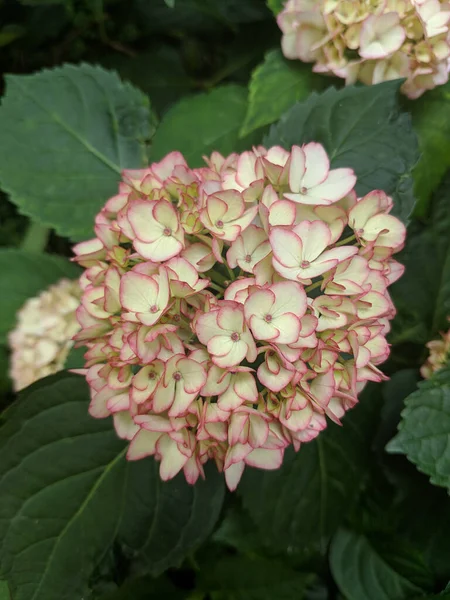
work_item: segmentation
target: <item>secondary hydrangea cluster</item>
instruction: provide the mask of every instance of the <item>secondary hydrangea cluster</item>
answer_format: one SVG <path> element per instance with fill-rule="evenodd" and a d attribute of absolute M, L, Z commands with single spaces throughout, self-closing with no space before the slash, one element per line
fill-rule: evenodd
<path fill-rule="evenodd" d="M 434 373 L 448 364 L 450 359 L 450 329 L 446 333 L 441 333 L 441 339 L 433 340 L 427 343 L 426 345 L 430 352 L 428 359 L 421 368 L 421 375 L 426 379 L 430 378 Z"/>
<path fill-rule="evenodd" d="M 174 152 L 145 170 L 124 171 L 118 195 L 111 197 L 96 218 L 94 239 L 76 245 L 75 260 L 86 269 L 81 279 L 83 298 L 77 313 L 82 330 L 76 335 L 78 345 L 87 345 L 85 374 L 91 389 L 90 414 L 99 419 L 113 415 L 117 435 L 130 441 L 127 458 L 134 461 L 152 454 L 160 463 L 160 476 L 166 481 L 182 470 L 191 484 L 204 474 L 204 464 L 211 458 L 224 473 L 229 489 L 235 489 L 246 465 L 266 469 L 278 469 L 288 445 L 297 450 L 327 426 L 327 417 L 336 422 L 357 402 L 358 393 L 368 380 L 379 381 L 385 378 L 378 367 L 390 353 L 385 337 L 395 310 L 386 288 L 402 274 L 403 267 L 391 257 L 404 245 L 405 226 L 390 213 L 393 200 L 378 189 L 358 199 L 354 190 L 356 176 L 350 168 L 330 169 L 329 158 L 320 143 L 310 143 L 287 151 L 280 147 L 258 148 L 225 158 L 215 151 L 202 168 L 190 169 L 180 153 Z"/>
<path fill-rule="evenodd" d="M 449 23 L 450 19 L 450 4 L 444 0 L 288 0 L 283 11 L 278 15 L 278 23 L 283 33 L 282 46 L 285 57 L 315 63 L 313 70 L 319 73 L 331 74 L 345 79 L 347 84 L 359 80 L 368 85 L 399 78 L 407 78 L 401 90 L 412 99 L 417 98 L 425 91 L 448 82 L 450 43 Z"/>
<path fill-rule="evenodd" d="M 80 329 L 75 312 L 80 303 L 81 291 L 78 281 L 61 279 L 36 297 L 29 299 L 17 313 L 17 322 L 15 328 L 9 335 L 9 342 L 11 349 L 10 375 L 15 392 L 21 390 L 39 379 L 62 370 L 70 350 L 74 343 L 72 338 Z"/>

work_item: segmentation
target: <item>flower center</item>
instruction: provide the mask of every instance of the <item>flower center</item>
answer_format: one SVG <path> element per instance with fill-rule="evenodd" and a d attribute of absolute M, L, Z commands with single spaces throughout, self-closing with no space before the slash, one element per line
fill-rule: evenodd
<path fill-rule="evenodd" d="M 231 335 L 231 340 L 234 342 L 236 342 L 240 340 L 240 336 L 239 333 L 235 332 L 234 331 Z"/>
<path fill-rule="evenodd" d="M 301 263 L 301 268 L 305 269 L 309 267 L 310 267 L 310 262 L 306 260 L 303 260 Z"/>
<path fill-rule="evenodd" d="M 301 191 L 302 194 L 307 194 L 308 189 L 307 188 L 303 186 L 300 191 Z"/>
<path fill-rule="evenodd" d="M 166 236 L 171 236 L 172 232 L 172 230 L 170 228 L 166 227 L 165 229 L 164 227 L 163 234 Z"/>
<path fill-rule="evenodd" d="M 150 308 L 150 312 L 153 313 L 159 312 L 158 311 L 158 306 L 154 305 L 153 304 Z"/>
<path fill-rule="evenodd" d="M 272 316 L 271 314 L 267 314 L 264 316 L 264 320 L 269 323 L 272 321 Z"/>
<path fill-rule="evenodd" d="M 216 227 L 220 229 L 222 229 L 224 226 L 224 224 L 222 220 L 218 220 L 216 223 Z"/>
<path fill-rule="evenodd" d="M 176 381 L 180 381 L 182 377 L 181 373 L 178 371 L 173 374 L 173 379 Z"/>
<path fill-rule="evenodd" d="M 252 259 L 251 255 L 249 254 L 248 253 L 245 257 L 245 262 L 250 263 Z"/>
<path fill-rule="evenodd" d="M 151 380 L 155 379 L 156 375 L 155 372 L 150 372 L 148 376 Z"/>

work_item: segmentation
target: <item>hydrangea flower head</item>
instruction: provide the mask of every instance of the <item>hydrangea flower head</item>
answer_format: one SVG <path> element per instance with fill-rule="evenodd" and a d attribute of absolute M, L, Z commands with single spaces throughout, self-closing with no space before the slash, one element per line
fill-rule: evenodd
<path fill-rule="evenodd" d="M 145 170 L 124 172 L 118 194 L 109 200 L 96 218 L 96 238 L 75 246 L 75 261 L 86 268 L 80 282 L 84 293 L 77 314 L 81 329 L 75 338 L 78 345 L 87 345 L 85 374 L 91 390 L 90 414 L 98 419 L 112 415 L 118 436 L 129 440 L 128 460 L 152 456 L 160 461 L 160 476 L 166 481 L 182 470 L 189 484 L 204 476 L 204 464 L 211 459 L 224 474 L 229 488 L 235 489 L 246 466 L 276 470 L 282 463 L 284 451 L 290 444 L 297 450 L 326 427 L 328 418 L 338 423 L 347 410 L 357 404 L 359 392 L 368 380 L 379 381 L 385 378 L 378 367 L 390 353 L 385 339 L 394 310 L 387 288 L 404 270 L 392 257 L 404 245 L 405 227 L 391 214 L 392 200 L 378 189 L 359 199 L 354 191 L 356 176 L 350 168 L 332 169 L 324 148 L 315 142 L 290 149 L 260 147 L 224 158 L 215 151 L 202 168 L 190 169 L 181 154 L 175 151 Z"/>
<path fill-rule="evenodd" d="M 11 355 L 10 375 L 15 392 L 21 390 L 39 379 L 62 370 L 70 350 L 74 343 L 72 338 L 80 329 L 75 312 L 80 302 L 81 290 L 78 281 L 62 279 L 36 297 L 29 299 L 18 312 L 16 326 L 9 336 Z"/>
<path fill-rule="evenodd" d="M 429 350 L 429 356 L 426 362 L 421 366 L 421 375 L 426 379 L 430 378 L 434 373 L 448 364 L 450 357 L 450 329 L 446 333 L 441 333 L 441 339 L 433 340 L 427 343 L 426 345 Z"/>
<path fill-rule="evenodd" d="M 334 75 L 345 79 L 348 84 L 359 80 L 368 85 L 399 78 L 407 78 L 401 90 L 411 98 L 417 98 L 425 91 L 448 82 L 450 43 L 450 3 L 444 0 L 289 0 L 278 17 L 278 23 L 283 33 L 282 48 L 285 57 L 314 63 L 313 71 Z"/>

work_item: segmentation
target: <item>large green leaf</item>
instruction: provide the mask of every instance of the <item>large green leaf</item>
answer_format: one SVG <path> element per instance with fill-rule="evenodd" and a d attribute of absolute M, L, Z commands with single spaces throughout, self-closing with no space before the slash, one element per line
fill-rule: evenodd
<path fill-rule="evenodd" d="M 379 391 L 376 385 L 367 389 L 360 404 L 345 416 L 342 427 L 332 424 L 314 440 L 303 445 L 297 454 L 290 450 L 286 452 L 283 464 L 277 471 L 246 469 L 238 491 L 242 497 L 244 506 L 259 528 L 261 539 L 273 550 L 300 554 L 319 543 L 323 551 L 328 540 L 354 505 L 368 467 L 370 446 L 379 403 Z"/>
<path fill-rule="evenodd" d="M 416 465 L 418 469 L 429 476 L 432 483 L 450 489 L 450 448 L 448 442 L 450 438 L 450 367 L 437 372 L 431 379 L 419 385 L 419 390 L 410 395 L 405 402 L 405 406 L 399 426 L 397 435 L 387 444 L 387 450 L 392 453 L 403 453 Z"/>
<path fill-rule="evenodd" d="M 181 477 L 168 484 L 161 482 L 152 458 L 133 464 L 124 459 L 126 444 L 117 438 L 109 419 L 95 420 L 87 414 L 89 392 L 82 377 L 63 373 L 42 380 L 24 391 L 17 402 L 5 412 L 5 422 L 0 430 L 0 574 L 9 582 L 15 600 L 79 600 L 88 594 L 89 580 L 98 564 L 119 534 L 119 540 L 129 542 L 130 558 L 138 559 L 141 539 L 144 543 L 140 567 L 152 573 L 177 564 L 210 533 L 220 511 L 223 497 L 223 482 L 213 478 L 191 487 Z M 147 540 L 153 547 L 144 546 Z"/>
<path fill-rule="evenodd" d="M 88 65 L 75 66 L 68 65 L 52 70 L 45 70 L 33 75 L 6 77 L 7 88 L 0 110 L 0 184 L 21 211 L 46 226 L 54 227 L 59 233 L 77 240 L 93 236 L 93 217 L 109 197 L 117 192 L 117 186 L 122 168 L 139 168 L 146 163 L 146 145 L 151 135 L 151 115 L 148 99 L 138 90 L 120 80 L 116 73 Z"/>
<path fill-rule="evenodd" d="M 320 78 L 312 73 L 310 65 L 304 65 L 296 61 L 289 61 L 284 58 L 280 50 L 273 50 L 266 54 L 264 62 L 253 71 L 249 87 L 249 105 L 243 126 L 240 135 L 245 135 L 260 127 L 274 122 L 290 107 L 296 102 L 305 99 L 314 87 L 314 82 Z M 324 81 L 322 76 L 319 81 Z"/>
<path fill-rule="evenodd" d="M 11 599 L 8 585 L 6 581 L 0 581 L 0 600 L 9 600 Z"/>
<path fill-rule="evenodd" d="M 334 537 L 331 545 L 330 562 L 332 573 L 341 591 L 345 596 L 347 600 L 410 600 L 413 596 L 421 593 L 421 589 L 406 579 L 390 566 L 377 552 L 366 537 L 347 530 L 340 530 Z"/>
<path fill-rule="evenodd" d="M 176 150 L 182 152 L 191 168 L 203 165 L 202 156 L 210 154 L 214 150 L 226 155 L 252 145 L 245 139 L 238 142 L 238 134 L 245 115 L 247 103 L 247 91 L 243 87 L 236 85 L 226 85 L 215 89 L 210 92 L 200 94 L 182 99 L 167 112 L 161 122 L 153 139 L 151 157 L 153 161 L 159 160 L 169 152 Z"/>
<path fill-rule="evenodd" d="M 198 481 L 195 486 L 189 486 L 186 482 L 183 474 L 179 474 L 176 478 L 166 483 L 162 483 L 158 474 L 158 464 L 151 459 L 130 464 L 129 471 L 129 480 L 123 517 L 119 534 L 119 539 L 124 545 L 130 555 L 134 557 L 142 569 L 154 575 L 158 575 L 170 566 L 179 564 L 189 551 L 193 550 L 203 542 L 210 533 L 215 524 L 220 513 L 224 497 L 224 485 L 223 478 L 212 465 L 207 465 L 205 481 Z"/>
<path fill-rule="evenodd" d="M 394 81 L 368 87 L 349 86 L 339 90 L 330 88 L 320 95 L 314 93 L 305 101 L 295 105 L 273 126 L 264 141 L 264 146 L 281 145 L 286 148 L 313 141 L 322 143 L 330 156 L 332 167 L 352 167 L 359 178 L 355 189 L 360 196 L 374 189 L 382 189 L 394 198 L 394 214 L 406 222 L 414 206 L 413 181 L 411 172 L 419 157 L 417 140 L 412 128 L 410 116 L 399 111 L 398 100 L 399 81 Z"/>
<path fill-rule="evenodd" d="M 124 442 L 118 439 L 107 420 L 94 420 L 87 415 L 88 389 L 82 377 L 64 374 L 43 380 L 24 391 L 18 403 L 8 410 L 6 423 L 0 431 L 0 556 L 1 572 L 9 582 L 15 600 L 77 600 L 87 594 L 88 580 L 95 565 L 112 543 L 119 523 L 124 497 L 126 463 L 124 459 Z"/>
<path fill-rule="evenodd" d="M 421 158 L 414 171 L 415 191 L 418 202 L 415 212 L 417 216 L 427 215 L 430 198 L 446 172 L 450 167 L 450 122 L 448 118 L 450 107 L 450 83 L 425 93 L 421 98 L 410 103 L 410 108 L 412 115 L 414 128 L 418 135 L 421 154 Z"/>
<path fill-rule="evenodd" d="M 6 342 L 8 332 L 14 325 L 16 321 L 16 314 L 27 299 L 37 295 L 51 284 L 64 277 L 75 278 L 79 276 L 81 272 L 79 268 L 68 260 L 62 257 L 48 254 L 31 253 L 15 249 L 0 249 L 0 288 L 3 292 L 0 296 L 0 342 Z"/>
<path fill-rule="evenodd" d="M 108 53 L 101 62 L 105 67 L 116 69 L 122 77 L 137 86 L 151 98 L 152 105 L 159 114 L 163 113 L 171 104 L 190 91 L 193 82 L 184 69 L 180 53 L 171 46 L 161 44 L 132 57 L 121 54 L 114 54 Z"/>
<path fill-rule="evenodd" d="M 391 291 L 398 315 L 394 321 L 391 342 L 396 343 L 408 341 L 422 345 L 448 328 L 447 318 L 450 314 L 450 195 L 449 190 L 450 172 L 435 195 L 432 217 L 425 227 L 416 226 L 407 237 L 405 250 L 396 257 L 406 268 L 405 273 L 400 280 L 392 286 Z"/>
<path fill-rule="evenodd" d="M 273 560 L 255 559 L 238 556 L 216 561 L 208 568 L 201 571 L 199 585 L 202 590 L 210 595 L 213 600 L 303 600 L 306 588 L 314 580 L 314 576 L 293 571 L 281 563 Z"/>
<path fill-rule="evenodd" d="M 185 593 L 172 585 L 168 579 L 157 579 L 147 576 L 126 581 L 119 589 L 111 593 L 101 595 L 97 600 L 186 600 Z"/>

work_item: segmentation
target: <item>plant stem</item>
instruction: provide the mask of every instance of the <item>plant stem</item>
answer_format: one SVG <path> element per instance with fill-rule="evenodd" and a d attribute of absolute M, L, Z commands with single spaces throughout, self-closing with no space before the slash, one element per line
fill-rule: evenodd
<path fill-rule="evenodd" d="M 308 293 L 308 292 L 313 290 L 322 285 L 323 281 L 323 279 L 321 280 L 316 282 L 305 288 L 305 292 Z"/>
<path fill-rule="evenodd" d="M 356 235 L 354 234 L 334 244 L 334 247 L 338 247 L 346 244 L 355 240 L 356 239 Z"/>
<path fill-rule="evenodd" d="M 21 249 L 26 251 L 36 253 L 43 252 L 47 244 L 50 231 L 48 228 L 44 227 L 37 223 L 31 222 L 23 239 L 21 245 Z"/>
<path fill-rule="evenodd" d="M 212 282 L 207 286 L 223 294 L 223 288 L 216 284 Z"/>
<path fill-rule="evenodd" d="M 227 278 L 216 271 L 212 270 L 204 274 L 206 277 L 212 280 L 219 285 L 223 286 L 227 286 L 226 285 Z"/>

